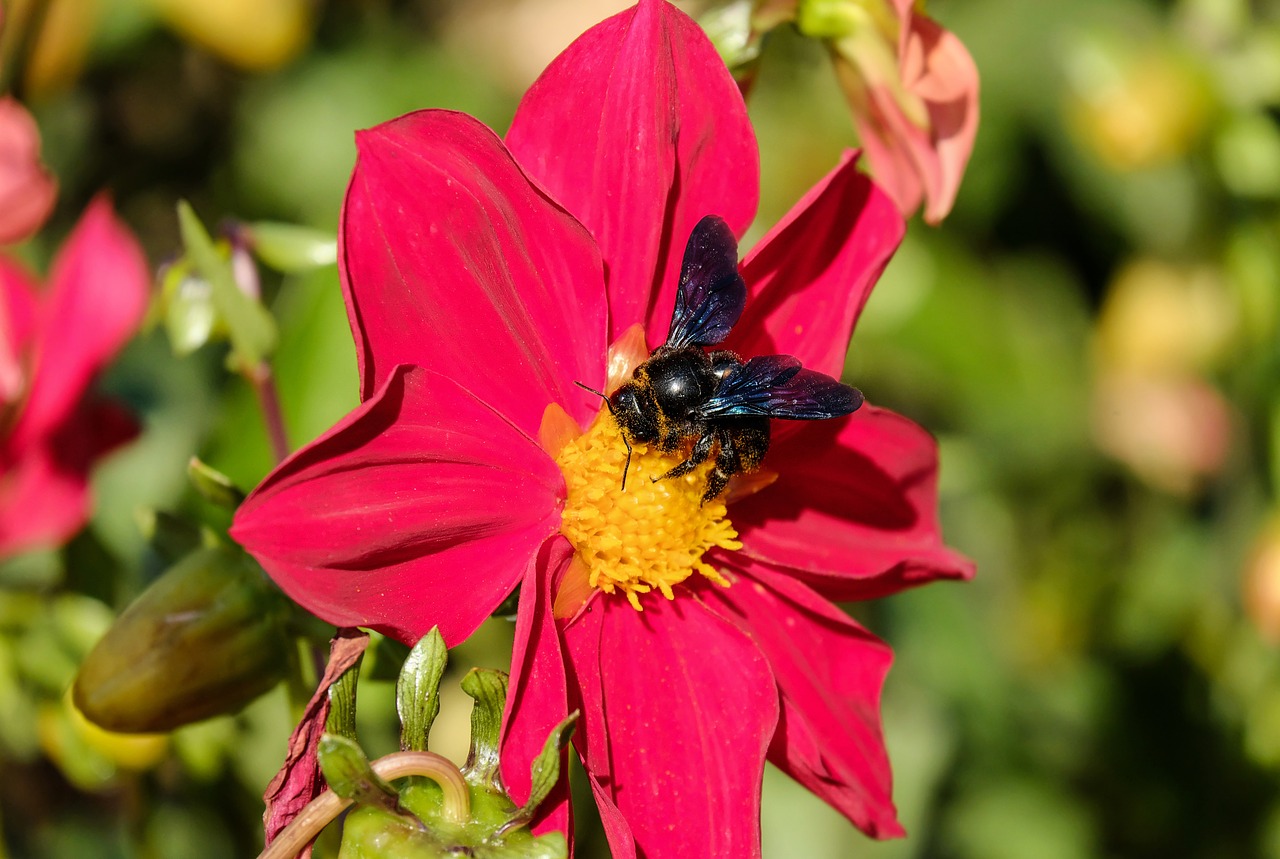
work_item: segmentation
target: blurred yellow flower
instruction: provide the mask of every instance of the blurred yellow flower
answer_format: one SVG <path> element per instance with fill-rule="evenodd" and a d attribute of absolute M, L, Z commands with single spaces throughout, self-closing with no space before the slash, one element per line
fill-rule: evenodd
<path fill-rule="evenodd" d="M 206 0 L 148 0 L 159 16 L 185 38 L 205 48 L 231 64 L 250 71 L 267 71 L 281 66 L 293 58 L 307 42 L 311 32 L 311 4 L 306 0 L 220 0 L 211 3 Z"/>

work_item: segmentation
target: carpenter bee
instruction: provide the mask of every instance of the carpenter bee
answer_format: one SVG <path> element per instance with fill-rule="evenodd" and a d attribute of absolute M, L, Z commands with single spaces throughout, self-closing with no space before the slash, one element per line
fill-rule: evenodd
<path fill-rule="evenodd" d="M 714 455 L 715 468 L 710 472 L 702 499 L 704 503 L 720 494 L 734 475 L 758 469 L 769 447 L 771 419 L 811 420 L 833 418 L 854 412 L 864 402 L 861 392 L 822 373 L 804 369 L 792 355 L 757 356 L 745 361 L 729 350 L 703 351 L 724 341 L 743 312 L 748 291 L 737 269 L 737 241 L 724 219 L 707 215 L 694 227 L 684 253 L 675 306 L 667 338 L 606 401 L 628 447 L 627 468 L 632 443 L 650 443 L 668 454 L 693 441 L 688 457 L 658 479 L 683 476 Z"/>

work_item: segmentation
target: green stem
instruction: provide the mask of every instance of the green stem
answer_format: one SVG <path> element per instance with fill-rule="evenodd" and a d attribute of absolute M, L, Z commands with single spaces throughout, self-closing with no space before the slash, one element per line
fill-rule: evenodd
<path fill-rule="evenodd" d="M 409 776 L 425 776 L 439 784 L 443 792 L 443 810 L 447 820 L 460 825 L 470 818 L 470 794 L 462 774 L 451 761 L 435 753 L 423 751 L 406 751 L 389 754 L 372 762 L 372 769 L 380 777 L 388 781 Z M 292 859 L 352 802 L 327 790 L 306 806 L 290 824 L 286 826 L 257 859 Z"/>

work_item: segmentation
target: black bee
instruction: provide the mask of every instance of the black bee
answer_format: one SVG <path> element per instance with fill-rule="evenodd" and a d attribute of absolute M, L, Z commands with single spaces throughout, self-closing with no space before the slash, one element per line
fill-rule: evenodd
<path fill-rule="evenodd" d="M 737 268 L 737 242 L 724 219 L 707 215 L 693 229 L 684 254 L 676 302 L 666 342 L 633 371 L 633 377 L 609 396 L 606 402 L 627 443 L 629 468 L 631 442 L 649 443 L 670 454 L 692 439 L 689 457 L 658 479 L 683 476 L 716 453 L 702 501 L 710 501 L 722 492 L 733 475 L 757 469 L 769 447 L 771 418 L 802 420 L 828 419 L 852 413 L 864 402 L 861 392 L 822 373 L 804 369 L 795 357 L 783 355 L 759 356 L 746 361 L 728 350 L 703 351 L 725 340 L 744 310 L 747 290 Z"/>

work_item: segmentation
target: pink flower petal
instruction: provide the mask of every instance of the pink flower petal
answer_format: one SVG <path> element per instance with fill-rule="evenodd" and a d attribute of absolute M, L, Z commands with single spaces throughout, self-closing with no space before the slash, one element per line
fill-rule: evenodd
<path fill-rule="evenodd" d="M 976 65 L 961 40 L 924 15 L 914 14 L 905 56 L 919 63 L 920 73 L 914 80 L 907 78 L 908 85 L 923 98 L 930 117 L 932 145 L 929 151 L 937 160 L 939 181 L 936 185 L 930 183 L 931 172 L 921 174 L 926 177 L 924 192 L 926 200 L 925 221 L 938 224 L 951 210 L 975 142 L 979 118 L 979 79 Z"/>
<path fill-rule="evenodd" d="M 586 32 L 555 60 L 524 96 L 506 139 L 517 159 L 588 227 L 599 244 L 608 270 L 611 342 L 635 322 L 646 322 L 650 343 L 662 342 L 670 322 L 682 252 L 694 224 L 708 213 L 722 216 L 740 238 L 754 217 L 758 195 L 758 155 L 754 136 L 739 90 L 711 43 L 695 22 L 663 0 L 645 0 Z"/>
<path fill-rule="evenodd" d="M 568 623 L 562 643 L 567 665 L 572 669 L 567 675 L 570 702 L 582 713 L 573 740 L 573 744 L 586 771 L 613 859 L 636 859 L 638 854 L 634 837 L 626 818 L 614 802 L 612 796 L 592 768 L 592 761 L 607 762 L 612 756 L 609 745 L 611 736 L 606 722 L 602 678 L 601 643 L 604 615 L 602 607 L 605 597 L 598 597 L 587 610 L 583 610 Z"/>
<path fill-rule="evenodd" d="M 56 181 L 40 162 L 40 137 L 38 127 L 26 109 L 18 101 L 4 96 L 0 101 L 0 244 L 10 244 L 26 239 L 39 229 L 53 209 L 57 191 Z"/>
<path fill-rule="evenodd" d="M 231 534 L 260 561 L 283 590 L 311 612 L 336 626 L 365 626 L 411 644 L 436 624 L 450 647 L 465 639 L 510 592 L 544 540 L 558 529 L 564 482 L 554 463 L 529 437 L 456 382 L 431 371 L 403 366 L 390 375 L 380 390 L 325 435 L 284 462 L 249 496 L 237 513 Z"/>
<path fill-rule="evenodd" d="M 39 313 L 36 284 L 20 266 L 4 257 L 0 257 L 0 406 L 17 401 L 26 391 L 28 368 L 25 354 Z"/>
<path fill-rule="evenodd" d="M 910 121 L 890 88 L 880 83 L 868 83 L 855 67 L 855 58 L 836 57 L 836 70 L 855 107 L 855 123 L 878 182 L 907 216 L 925 202 L 925 221 L 937 225 L 951 210 L 976 138 L 979 115 L 977 67 L 961 41 L 928 17 L 914 11 L 908 0 L 897 0 L 901 29 L 899 44 L 899 75 L 903 87 L 921 102 L 928 120 L 923 127 Z"/>
<path fill-rule="evenodd" d="M 94 377 L 133 334 L 140 323 L 148 298 L 150 275 L 142 249 L 123 223 L 118 220 L 105 196 L 92 202 L 55 260 L 50 280 L 50 290 L 32 336 L 35 368 L 28 398 L 13 434 L 13 443 L 19 445 L 48 431 L 69 416 Z"/>
<path fill-rule="evenodd" d="M 589 233 L 528 180 L 494 133 L 468 115 L 430 109 L 410 114 L 358 134 L 359 155 L 343 210 L 339 241 L 343 282 L 361 364 L 363 396 L 368 397 L 401 362 L 421 365 L 460 381 L 530 435 L 536 435 L 545 407 L 554 401 L 583 423 L 599 405 L 572 384 L 576 380 L 597 387 L 603 382 L 606 314 L 601 261 Z"/>
<path fill-rule="evenodd" d="M 588 779 L 610 850 L 611 859 L 636 859 L 639 855 L 634 835 L 624 815 L 614 803 L 609 792 L 588 769 Z"/>
<path fill-rule="evenodd" d="M 906 116 L 891 90 L 883 85 L 869 88 L 864 97 L 866 109 L 854 112 L 854 120 L 860 141 L 870 162 L 876 183 L 892 198 L 904 216 L 910 216 L 920 207 L 925 195 L 925 186 L 941 187 L 941 169 L 928 132 L 915 124 Z M 850 74 L 843 60 L 836 58 L 837 73 L 848 87 L 862 85 L 849 83 Z"/>
<path fill-rule="evenodd" d="M 751 252 L 740 268 L 750 292 L 745 312 L 726 345 L 743 355 L 788 354 L 799 358 L 804 366 L 839 378 L 853 326 L 872 288 L 902 238 L 905 226 L 893 203 L 856 169 L 856 153 L 847 152 L 839 165 L 808 192 Z"/>
<path fill-rule="evenodd" d="M 102 456 L 137 435 L 137 424 L 123 408 L 111 402 L 80 403 L 67 421 L 49 433 L 18 446 L 7 440 L 0 447 L 0 558 L 40 547 L 53 547 L 63 544 L 83 526 L 89 516 L 90 502 L 88 474 L 93 464 Z"/>
<path fill-rule="evenodd" d="M 935 440 L 916 424 L 888 410 L 867 406 L 847 418 L 810 423 L 771 448 L 764 466 L 780 476 L 768 487 L 733 504 L 728 512 L 750 558 L 789 569 L 832 600 L 872 599 L 939 578 L 967 578 L 973 574 L 972 562 L 943 545 L 937 515 L 937 456 Z"/>
<path fill-rule="evenodd" d="M 530 764 L 540 753 L 551 730 L 569 714 L 565 665 L 558 631 L 552 615 L 552 585 L 573 559 L 574 549 L 566 539 L 559 537 L 547 541 L 529 564 L 523 579 L 517 616 L 508 697 L 504 714 L 501 757 L 503 782 L 513 800 L 520 806 L 527 802 L 530 794 Z M 572 846 L 572 827 L 566 756 L 563 764 L 561 781 L 540 807 L 534 830 L 536 834 L 553 830 L 565 832 Z"/>
<path fill-rule="evenodd" d="M 729 588 L 701 587 L 701 597 L 748 632 L 767 657 L 781 694 L 781 718 L 769 752 L 769 760 L 837 809 L 867 834 L 879 838 L 903 836 L 891 797 L 892 775 L 881 728 L 879 695 L 892 659 L 891 649 L 801 583 L 753 564 Z"/>
<path fill-rule="evenodd" d="M 583 619 L 565 628 L 565 642 L 583 701 L 584 761 L 628 824 L 640 856 L 760 856 L 759 809 L 764 756 L 778 719 L 777 687 L 764 658 L 748 635 L 695 600 L 647 600 L 642 614 L 619 598 L 599 598 L 584 611 Z M 725 707 L 732 707 L 732 718 L 726 718 Z M 611 840 L 614 850 L 627 846 Z"/>

